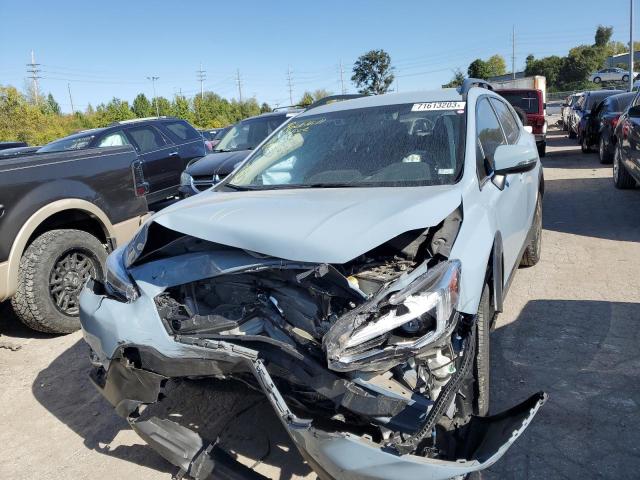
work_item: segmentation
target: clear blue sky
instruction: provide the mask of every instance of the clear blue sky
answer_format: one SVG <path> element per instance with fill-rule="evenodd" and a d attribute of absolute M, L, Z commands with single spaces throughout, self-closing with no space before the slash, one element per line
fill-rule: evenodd
<path fill-rule="evenodd" d="M 323 88 L 339 94 L 339 61 L 345 65 L 345 81 L 350 92 L 356 90 L 349 80 L 354 59 L 369 49 L 385 48 L 391 56 L 400 91 L 434 88 L 449 80 L 455 67 L 465 70 L 471 60 L 497 53 L 505 56 L 510 70 L 512 25 L 516 28 L 516 67 L 520 70 L 528 53 L 540 56 L 565 53 L 574 45 L 592 42 L 597 24 L 614 26 L 614 39 L 628 43 L 628 0 L 602 0 L 470 1 L 337 0 L 295 1 L 262 0 L 188 1 L 111 0 L 107 2 L 0 0 L 0 84 L 25 88 L 26 68 L 32 48 L 42 69 L 41 90 L 52 93 L 65 111 L 71 111 L 66 84 L 70 83 L 75 106 L 82 109 L 116 97 L 131 101 L 139 91 L 152 97 L 152 87 L 146 76 L 159 76 L 156 93 L 170 98 L 180 90 L 190 97 L 200 91 L 196 76 L 201 61 L 206 73 L 205 88 L 228 98 L 237 97 L 236 70 L 240 71 L 244 96 L 278 105 L 288 104 L 287 69 L 291 68 L 295 101 L 307 89 Z"/>

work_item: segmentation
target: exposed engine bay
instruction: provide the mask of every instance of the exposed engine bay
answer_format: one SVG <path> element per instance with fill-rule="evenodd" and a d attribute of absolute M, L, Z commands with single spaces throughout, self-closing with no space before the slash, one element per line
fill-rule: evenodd
<path fill-rule="evenodd" d="M 169 288 L 155 298 L 156 306 L 168 332 L 181 338 L 214 339 L 245 345 L 257 350 L 287 401 L 299 414 L 337 429 L 363 434 L 399 453 L 418 452 L 422 455 L 447 458 L 447 433 L 466 424 L 474 412 L 472 370 L 475 347 L 473 318 L 454 311 L 460 264 L 446 260 L 461 221 L 460 211 L 456 211 L 436 228 L 407 232 L 344 265 L 302 265 L 283 261 L 277 265 L 208 278 Z M 170 244 L 171 255 L 203 250 L 205 242 L 191 238 L 180 238 Z M 164 248 L 153 252 L 151 258 L 165 254 Z"/>

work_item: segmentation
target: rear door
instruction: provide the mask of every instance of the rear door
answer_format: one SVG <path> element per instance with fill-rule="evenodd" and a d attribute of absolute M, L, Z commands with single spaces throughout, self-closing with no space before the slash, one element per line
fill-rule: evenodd
<path fill-rule="evenodd" d="M 205 143 L 201 134 L 192 126 L 187 121 L 176 119 L 174 120 L 166 120 L 159 123 L 158 127 L 177 147 L 178 156 L 172 166 L 176 173 L 175 182 L 179 184 L 179 176 L 186 167 L 189 162 L 195 158 L 199 158 L 207 154 Z"/>
<path fill-rule="evenodd" d="M 177 181 L 174 165 L 179 160 L 176 145 L 168 139 L 153 125 L 145 125 L 127 128 L 126 133 L 137 152 L 142 163 L 145 180 L 149 183 L 149 193 L 147 197 L 149 203 L 169 197 L 177 192 L 179 181 L 179 173 Z"/>

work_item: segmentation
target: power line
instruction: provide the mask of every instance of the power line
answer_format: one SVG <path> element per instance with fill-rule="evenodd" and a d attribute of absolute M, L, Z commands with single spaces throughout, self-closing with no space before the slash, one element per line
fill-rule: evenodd
<path fill-rule="evenodd" d="M 200 83 L 200 89 L 201 101 L 203 98 L 204 91 L 203 87 L 203 83 L 206 78 L 206 72 L 202 67 L 202 63 L 200 63 L 200 69 L 196 72 L 197 74 L 197 79 Z"/>
<path fill-rule="evenodd" d="M 236 81 L 238 89 L 239 97 L 239 101 L 242 102 L 242 83 L 240 75 L 239 69 L 237 69 Z"/>
<path fill-rule="evenodd" d="M 160 117 L 159 112 L 159 106 L 157 100 L 156 94 L 155 83 L 159 78 L 158 76 L 153 76 L 149 77 L 145 77 L 152 82 L 153 88 L 153 101 L 155 104 L 157 117 Z"/>
<path fill-rule="evenodd" d="M 40 64 L 35 62 L 35 55 L 33 50 L 31 50 L 31 63 L 27 63 L 27 72 L 31 74 L 32 83 L 35 97 L 36 104 L 40 103 L 39 102 L 39 90 L 38 79 L 43 78 L 39 74 L 41 71 Z"/>
<path fill-rule="evenodd" d="M 289 65 L 287 72 L 288 89 L 289 91 L 290 104 L 293 105 L 293 91 L 292 78 L 292 74 L 290 66 Z"/>

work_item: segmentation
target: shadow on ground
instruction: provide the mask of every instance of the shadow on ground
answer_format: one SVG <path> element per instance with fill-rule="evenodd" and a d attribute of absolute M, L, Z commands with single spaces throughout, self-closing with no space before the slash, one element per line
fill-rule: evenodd
<path fill-rule="evenodd" d="M 640 304 L 592 301 L 537 300 L 527 304 L 516 321 L 498 329 L 492 335 L 492 373 L 491 394 L 492 411 L 499 411 L 526 397 L 533 391 L 544 390 L 549 394 L 549 400 L 523 435 L 501 461 L 484 473 L 484 479 L 513 479 L 602 478 L 635 479 L 640 468 L 640 352 Z"/>
<path fill-rule="evenodd" d="M 196 382 L 181 382 L 165 400 L 153 407 L 153 414 L 173 420 L 201 433 L 203 437 L 215 440 L 218 436 L 223 447 L 244 459 L 245 463 L 252 466 L 263 464 L 277 467 L 280 471 L 279 480 L 287 480 L 295 475 L 304 476 L 311 471 L 301 458 L 264 396 L 239 383 L 207 380 Z M 167 462 L 145 444 L 123 445 L 113 443 L 119 433 L 130 428 L 125 420 L 115 414 L 113 408 L 97 391 L 89 379 L 88 346 L 80 339 L 37 375 L 32 387 L 35 398 L 57 418 L 84 439 L 86 448 L 114 457 L 168 473 L 175 473 L 178 469 Z"/>
<path fill-rule="evenodd" d="M 584 178 L 545 180 L 543 228 L 548 230 L 611 240 L 640 242 L 640 190 L 617 190 L 610 178 L 592 177 Z"/>

